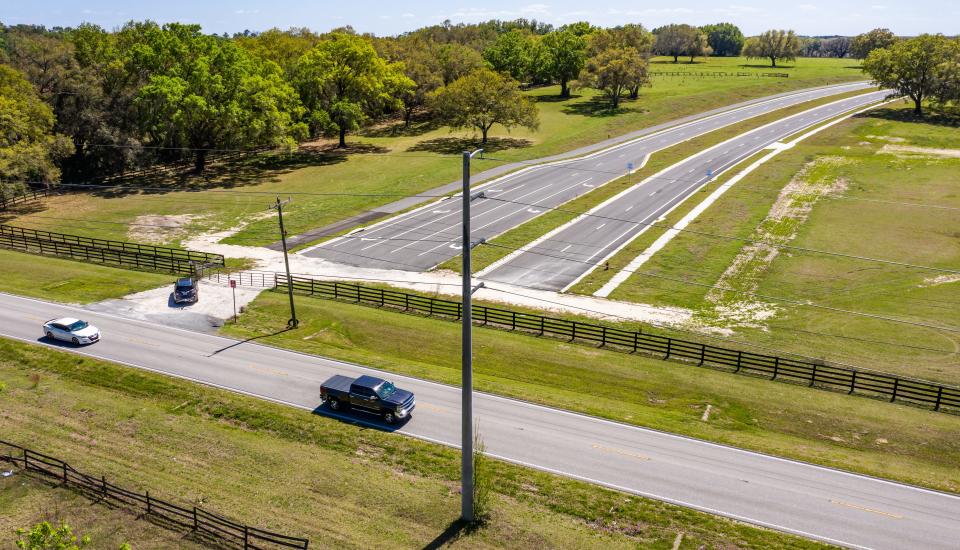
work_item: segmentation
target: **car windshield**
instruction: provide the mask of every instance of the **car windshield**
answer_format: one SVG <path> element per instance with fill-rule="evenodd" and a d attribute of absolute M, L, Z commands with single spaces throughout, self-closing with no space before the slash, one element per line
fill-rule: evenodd
<path fill-rule="evenodd" d="M 385 382 L 375 391 L 381 399 L 386 399 L 396 392 L 395 386 L 390 382 Z"/>
<path fill-rule="evenodd" d="M 177 287 L 183 289 L 189 289 L 193 287 L 193 283 L 192 280 L 188 279 L 181 279 L 177 281 Z"/>
<path fill-rule="evenodd" d="M 89 326 L 87 322 L 78 320 L 68 326 L 70 331 L 77 331 L 85 329 Z"/>

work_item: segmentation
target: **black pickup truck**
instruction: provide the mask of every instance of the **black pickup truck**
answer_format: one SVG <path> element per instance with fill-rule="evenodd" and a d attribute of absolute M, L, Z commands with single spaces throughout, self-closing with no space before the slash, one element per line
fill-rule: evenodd
<path fill-rule="evenodd" d="M 392 424 L 409 416 L 415 406 L 414 393 L 396 388 L 392 383 L 382 379 L 365 375 L 356 379 L 336 374 L 321 385 L 321 400 L 329 405 L 330 409 L 336 411 L 352 408 L 359 411 L 383 416 L 385 422 Z"/>

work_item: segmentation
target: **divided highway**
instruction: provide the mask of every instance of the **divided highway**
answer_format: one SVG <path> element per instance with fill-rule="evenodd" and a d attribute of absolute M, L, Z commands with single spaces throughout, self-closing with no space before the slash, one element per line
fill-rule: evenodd
<path fill-rule="evenodd" d="M 797 104 L 846 92 L 870 89 L 869 83 L 859 82 L 805 90 L 760 101 L 673 126 L 583 157 L 533 166 L 476 187 L 490 198 L 474 201 L 471 214 L 473 236 L 477 238 L 492 238 L 541 214 L 544 209 L 505 202 L 499 199 L 556 207 L 626 174 L 629 167 L 639 168 L 651 154 L 711 131 Z M 424 271 L 458 255 L 462 246 L 460 239 L 461 206 L 459 200 L 446 199 L 438 201 L 350 234 L 302 251 L 304 255 L 360 267 Z M 507 279 L 518 278 L 517 268 L 535 267 L 524 262 L 499 275 Z M 674 195 L 664 192 L 655 202 L 668 200 Z M 552 288 L 560 284 L 552 280 L 545 288 Z M 518 277 L 527 280 L 532 277 Z"/>
<path fill-rule="evenodd" d="M 570 287 L 642 233 L 655 222 L 706 184 L 714 177 L 783 138 L 842 114 L 883 100 L 890 91 L 877 91 L 856 96 L 813 108 L 742 134 L 696 154 L 648 178 L 639 184 L 612 198 L 590 212 L 591 216 L 583 216 L 484 270 L 477 277 L 487 280 L 546 290 L 563 291 Z"/>
<path fill-rule="evenodd" d="M 475 412 L 489 453 L 503 459 L 626 491 L 849 547 L 885 549 L 956 549 L 960 534 L 960 497 L 755 453 L 479 393 L 474 398 Z M 459 439 L 460 392 L 458 388 L 381 372 L 333 360 L 93 312 L 74 307 L 0 294 L 0 335 L 38 343 L 42 321 L 67 314 L 90 320 L 104 331 L 101 343 L 70 351 L 213 385 L 311 411 L 318 407 L 320 383 L 333 374 L 385 376 L 417 394 L 418 406 L 409 422 L 399 427 L 398 432 L 455 447 Z"/>

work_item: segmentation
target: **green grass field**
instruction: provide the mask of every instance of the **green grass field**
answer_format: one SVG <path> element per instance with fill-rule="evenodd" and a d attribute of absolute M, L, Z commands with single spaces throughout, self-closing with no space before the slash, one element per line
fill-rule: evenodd
<path fill-rule="evenodd" d="M 157 223 L 150 220 L 137 220 L 138 216 L 192 216 L 179 220 L 183 228 L 157 232 L 156 238 L 165 243 L 178 243 L 185 235 L 213 228 L 228 228 L 263 214 L 275 194 L 306 192 L 412 195 L 459 178 L 459 151 L 477 142 L 470 132 L 453 132 L 427 124 L 415 124 L 407 130 L 394 124 L 371 129 L 349 139 L 353 146 L 351 154 L 325 153 L 250 159 L 212 168 L 205 178 L 163 177 L 143 182 L 152 186 L 193 185 L 196 192 L 157 192 L 128 195 L 69 195 L 46 200 L 44 208 L 23 211 L 9 223 L 46 229 L 71 228 L 66 232 L 124 240 L 131 238 L 131 223 Z M 564 151 L 634 130 L 736 102 L 795 89 L 864 78 L 859 70 L 847 60 L 825 59 L 799 59 L 795 66 L 781 69 L 790 78 L 731 77 L 724 78 L 654 77 L 654 87 L 642 90 L 639 100 L 625 102 L 617 112 L 609 111 L 592 90 L 583 90 L 569 100 L 559 101 L 557 86 L 530 90 L 541 110 L 539 131 L 493 129 L 494 140 L 487 146 L 490 156 L 504 161 L 530 159 Z M 318 227 L 391 201 L 394 197 L 300 196 L 287 209 L 288 232 L 295 233 Z M 675 65 L 654 60 L 653 71 L 745 71 L 758 74 L 770 69 L 739 58 L 712 58 L 703 63 Z M 256 220 L 227 242 L 236 244 L 266 244 L 279 239 L 274 219 Z M 213 192 L 211 188 L 265 192 L 255 196 Z M 503 161 L 478 162 L 478 169 L 491 168 Z"/>
<path fill-rule="evenodd" d="M 955 467 L 960 445 L 955 435 L 960 426 L 958 417 L 888 403 L 724 373 L 580 345 L 478 327 L 474 337 L 475 387 L 480 390 L 759 451 L 952 491 L 960 491 L 960 471 Z M 287 322 L 286 295 L 267 291 L 247 307 L 238 324 L 224 327 L 225 334 L 241 338 L 257 337 L 259 342 L 351 361 L 390 371 L 456 385 L 460 379 L 459 348 L 449 344 L 458 340 L 459 324 L 309 297 L 298 297 L 299 330 L 275 332 Z M 699 420 L 707 403 L 714 407 L 709 423 Z"/>
<path fill-rule="evenodd" d="M 182 504 L 198 505 L 259 527 L 311 539 L 311 548 L 426 548 L 446 542 L 450 548 L 671 548 L 678 533 L 683 532 L 682 550 L 734 548 L 780 549 L 823 548 L 820 544 L 497 461 L 489 462 L 494 481 L 492 516 L 487 525 L 469 534 L 450 529 L 459 514 L 458 476 L 460 455 L 454 449 L 348 424 L 295 409 L 167 377 L 36 346 L 0 339 L 0 432 L 5 438 L 66 460 L 82 471 L 105 476 L 113 483 Z M 12 530 L 44 520 L 66 519 L 77 532 L 94 536 L 93 548 L 114 548 L 126 540 L 135 548 L 199 548 L 184 531 L 166 531 L 118 510 L 112 510 L 19 474 L 0 480 L 0 530 L 8 539 Z"/>
<path fill-rule="evenodd" d="M 905 110 L 900 105 L 841 123 L 776 158 L 738 184 L 690 226 L 704 232 L 755 238 L 763 222 L 784 185 L 800 176 L 804 181 L 841 182 L 844 190 L 817 200 L 804 223 L 789 223 L 771 228 L 797 246 L 951 269 L 960 265 L 959 233 L 954 229 L 960 221 L 959 159 L 941 155 L 898 152 L 890 147 L 960 148 L 960 139 L 954 127 L 902 120 Z M 786 250 L 771 262 L 724 284 L 758 293 L 960 329 L 956 282 L 934 283 L 933 278 L 949 274 Z M 757 327 L 737 327 L 737 336 L 756 343 L 833 360 L 956 384 L 960 383 L 960 336 L 957 332 L 905 325 L 780 303 L 775 317 Z M 651 258 L 642 271 L 714 285 L 745 244 L 684 232 Z M 706 300 L 708 289 L 636 274 L 610 296 L 615 299 L 686 307 L 700 311 L 704 322 L 716 324 L 713 304 Z M 616 258 L 616 266 L 625 264 L 642 249 L 638 245 Z M 581 285 L 580 290 L 591 291 L 593 286 Z M 725 298 L 743 300 L 742 295 Z"/>
<path fill-rule="evenodd" d="M 67 303 L 84 304 L 122 296 L 172 283 L 175 275 L 143 272 L 85 263 L 71 260 L 41 256 L 0 249 L 0 291 Z"/>

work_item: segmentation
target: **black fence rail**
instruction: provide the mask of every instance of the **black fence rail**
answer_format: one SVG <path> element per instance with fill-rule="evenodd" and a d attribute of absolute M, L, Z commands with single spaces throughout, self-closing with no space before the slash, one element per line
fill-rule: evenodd
<path fill-rule="evenodd" d="M 776 72 L 720 71 L 650 71 L 649 76 L 681 77 L 696 78 L 715 78 L 738 77 L 750 77 L 763 78 L 767 77 L 776 78 L 789 78 L 789 73 Z"/>
<path fill-rule="evenodd" d="M 14 206 L 31 202 L 45 197 L 54 194 L 50 189 L 29 189 L 13 193 L 7 193 L 0 187 L 0 211 L 6 210 Z"/>
<path fill-rule="evenodd" d="M 0 247 L 26 252 L 65 257 L 86 261 L 139 269 L 180 273 L 192 273 L 198 268 L 205 266 L 224 266 L 225 259 L 222 255 L 120 241 L 113 241 L 4 225 L 0 225 Z"/>
<path fill-rule="evenodd" d="M 855 394 L 926 407 L 938 411 L 960 413 L 960 388 L 881 372 L 731 349 L 640 331 L 636 331 L 479 305 L 473 305 L 473 319 L 476 324 L 533 334 L 596 344 L 721 370 Z M 293 276 L 291 282 L 294 290 L 319 297 L 352 302 L 453 319 L 461 319 L 462 303 L 391 290 L 335 281 L 323 281 L 305 277 Z M 278 273 L 273 275 L 278 287 L 287 288 L 286 274 Z"/>
<path fill-rule="evenodd" d="M 238 523 L 221 516 L 194 506 L 190 507 L 179 506 L 150 496 L 149 490 L 142 494 L 122 488 L 107 481 L 105 477 L 97 478 L 78 471 L 64 461 L 0 439 L 0 460 L 8 462 L 25 470 L 43 475 L 90 496 L 118 505 L 127 507 L 146 515 L 156 517 L 221 541 L 230 543 L 246 549 L 262 549 L 291 548 L 307 550 L 309 543 L 308 539 L 284 535 Z"/>

